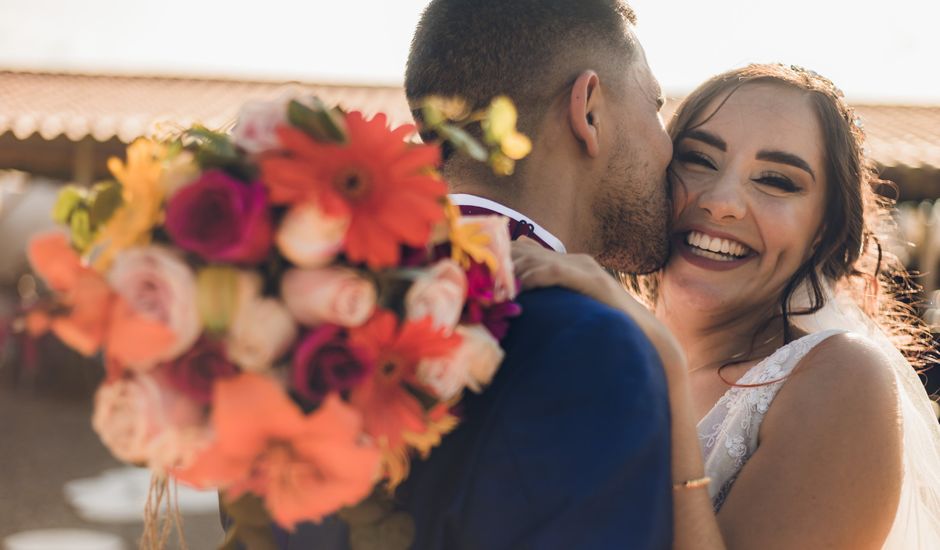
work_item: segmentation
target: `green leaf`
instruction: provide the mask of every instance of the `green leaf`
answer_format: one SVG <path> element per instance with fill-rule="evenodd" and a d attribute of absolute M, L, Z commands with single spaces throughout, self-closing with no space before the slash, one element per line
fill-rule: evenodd
<path fill-rule="evenodd" d="M 187 130 L 186 135 L 196 140 L 196 150 L 195 154 L 198 162 L 203 168 L 212 167 L 223 167 L 237 163 L 239 159 L 237 149 L 227 134 L 210 130 L 202 126 L 197 125 Z"/>
<path fill-rule="evenodd" d="M 246 494 L 233 502 L 228 502 L 223 495 L 220 495 L 220 505 L 233 521 L 233 525 L 227 534 L 220 550 L 235 550 L 240 548 L 239 543 L 244 544 L 244 548 L 255 550 L 278 550 L 271 526 L 272 520 L 260 498 L 251 494 Z"/>
<path fill-rule="evenodd" d="M 68 185 L 59 192 L 56 203 L 53 208 L 52 216 L 55 222 L 62 224 L 68 224 L 71 216 L 75 209 L 82 205 L 85 197 L 84 191 L 73 185 Z"/>
<path fill-rule="evenodd" d="M 105 223 L 109 220 L 117 209 L 123 204 L 122 187 L 116 182 L 102 182 L 97 184 L 92 188 L 89 199 L 89 206 L 90 222 L 92 227 L 96 228 Z"/>
<path fill-rule="evenodd" d="M 197 275 L 197 307 L 207 330 L 214 333 L 221 334 L 227 330 L 236 310 L 238 299 L 239 272 L 234 268 L 226 266 L 210 266 L 200 270 Z"/>
<path fill-rule="evenodd" d="M 83 208 L 78 208 L 72 212 L 69 223 L 71 232 L 72 243 L 80 250 L 85 251 L 90 245 L 94 236 L 92 230 L 89 213 L 87 209 Z"/>
<path fill-rule="evenodd" d="M 307 100 L 312 104 L 309 106 L 294 99 L 290 102 L 288 108 L 288 120 L 294 126 L 300 129 L 316 140 L 320 141 L 344 144 L 348 142 L 348 137 L 343 114 L 339 109 L 329 107 L 315 96 Z"/>
<path fill-rule="evenodd" d="M 181 139 L 174 139 L 168 143 L 167 146 L 165 157 L 166 160 L 171 160 L 178 156 L 184 149 L 183 143 Z"/>
<path fill-rule="evenodd" d="M 447 124 L 442 124 L 437 130 L 438 134 L 445 140 L 449 142 L 458 150 L 466 154 L 475 160 L 482 162 L 486 162 L 489 158 L 489 154 L 487 150 L 482 144 L 463 129 L 453 125 Z"/>

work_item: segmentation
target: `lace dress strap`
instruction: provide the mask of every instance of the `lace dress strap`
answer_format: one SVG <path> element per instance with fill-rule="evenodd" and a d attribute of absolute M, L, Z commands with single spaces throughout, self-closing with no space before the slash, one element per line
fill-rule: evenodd
<path fill-rule="evenodd" d="M 843 330 L 828 330 L 807 335 L 782 347 L 747 371 L 720 399 L 698 424 L 698 433 L 705 461 L 705 473 L 713 479 L 709 491 L 716 512 L 720 509 L 740 471 L 757 447 L 760 426 L 775 397 L 791 372 L 814 347 L 832 335 L 847 332 Z"/>

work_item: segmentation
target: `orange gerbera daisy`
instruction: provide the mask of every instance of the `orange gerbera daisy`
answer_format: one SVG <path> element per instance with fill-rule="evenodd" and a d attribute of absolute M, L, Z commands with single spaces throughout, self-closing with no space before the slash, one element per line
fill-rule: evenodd
<path fill-rule="evenodd" d="M 372 376 L 350 392 L 350 403 L 363 414 L 365 432 L 375 438 L 384 454 L 387 469 L 390 473 L 401 472 L 405 467 L 402 462 L 406 460 L 405 448 L 409 441 L 424 442 L 423 436 L 430 431 L 441 432 L 445 431 L 438 423 L 440 415 L 428 413 L 407 386 L 419 387 L 416 377 L 417 366 L 423 359 L 441 357 L 450 353 L 460 345 L 460 335 L 454 334 L 448 335 L 444 329 L 436 329 L 430 317 L 416 322 L 406 322 L 400 327 L 395 315 L 387 311 L 378 311 L 369 322 L 351 332 L 350 341 L 375 355 L 378 367 Z M 420 451 L 425 452 L 429 449 L 422 444 Z"/>
<path fill-rule="evenodd" d="M 364 262 L 372 269 L 398 264 L 401 244 L 419 247 L 425 246 L 430 238 L 433 226 L 444 218 L 442 200 L 447 194 L 446 184 L 437 176 L 435 169 L 440 161 L 440 150 L 435 146 L 410 144 L 404 139 L 415 130 L 409 125 L 388 129 L 386 116 L 379 114 L 369 121 L 358 111 L 345 116 L 349 141 L 346 145 L 319 142 L 297 128 L 285 126 L 278 129 L 283 152 L 261 159 L 262 178 L 269 189 L 271 201 L 277 204 L 290 204 L 314 200 L 327 216 L 351 218 L 344 245 L 347 257 L 354 262 Z"/>
<path fill-rule="evenodd" d="M 265 376 L 251 373 L 216 381 L 211 421 L 217 438 L 189 468 L 173 473 L 181 481 L 203 487 L 222 487 L 228 500 L 234 500 L 249 491 L 264 498 L 266 507 L 277 524 L 290 528 L 302 521 L 317 521 L 343 507 L 356 504 L 371 493 L 380 471 L 380 455 L 377 449 L 362 442 L 361 416 L 334 394 L 327 397 L 316 411 L 307 417 L 274 380 Z"/>

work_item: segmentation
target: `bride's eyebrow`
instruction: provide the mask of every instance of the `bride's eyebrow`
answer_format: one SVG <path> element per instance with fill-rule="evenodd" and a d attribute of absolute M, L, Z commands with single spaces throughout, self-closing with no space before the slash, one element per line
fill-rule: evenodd
<path fill-rule="evenodd" d="M 712 146 L 724 152 L 727 152 L 727 143 L 722 139 L 716 135 L 700 129 L 693 129 L 684 134 L 683 138 L 691 139 L 699 141 Z"/>
<path fill-rule="evenodd" d="M 800 157 L 794 154 L 782 151 L 772 150 L 759 151 L 756 157 L 759 160 L 763 160 L 792 166 L 806 171 L 812 178 L 815 182 L 816 177 L 814 172 L 808 163 Z"/>

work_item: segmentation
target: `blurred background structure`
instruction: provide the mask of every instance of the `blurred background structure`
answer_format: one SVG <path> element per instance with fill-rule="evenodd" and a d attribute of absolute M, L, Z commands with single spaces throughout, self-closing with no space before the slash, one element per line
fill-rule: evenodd
<path fill-rule="evenodd" d="M 140 476 L 133 472 L 114 473 L 117 464 L 90 429 L 91 397 L 104 372 L 95 362 L 79 358 L 49 337 L 33 342 L 11 324 L 21 299 L 35 293 L 36 285 L 26 266 L 25 245 L 30 235 L 51 227 L 50 213 L 57 191 L 67 182 L 88 185 L 107 176 L 106 158 L 123 155 L 124 147 L 138 137 L 201 123 L 216 130 L 230 127 L 242 102 L 273 98 L 290 89 L 310 92 L 329 102 L 370 113 L 385 112 L 394 124 L 412 121 L 400 86 L 411 33 L 427 0 L 340 2 L 317 0 L 298 5 L 287 0 L 273 0 L 247 8 L 217 1 L 90 0 L 76 4 L 49 0 L 5 0 L 0 5 L 0 320 L 0 382 L 0 542 L 15 533 L 36 529 L 81 528 L 109 534 L 126 547 L 133 547 L 140 532 Z M 919 311 L 936 333 L 940 333 L 940 207 L 940 104 L 940 73 L 934 70 L 940 39 L 932 26 L 940 17 L 940 3 L 919 0 L 832 2 L 793 0 L 785 4 L 761 0 L 717 0 L 699 5 L 658 0 L 630 1 L 639 16 L 638 30 L 651 65 L 668 94 L 675 99 L 712 74 L 753 61 L 784 61 L 817 70 L 842 86 L 865 126 L 870 151 L 884 178 L 897 184 L 899 230 L 892 248 L 918 273 L 923 290 Z M 185 532 L 191 548 L 211 548 L 222 535 L 211 496 L 185 495 Z M 940 391 L 940 367 L 924 376 L 930 392 Z M 671 99 L 663 115 L 667 118 L 677 102 Z M 102 501 L 125 509 L 103 509 Z M 768 32 L 783 39 L 767 40 Z"/>

